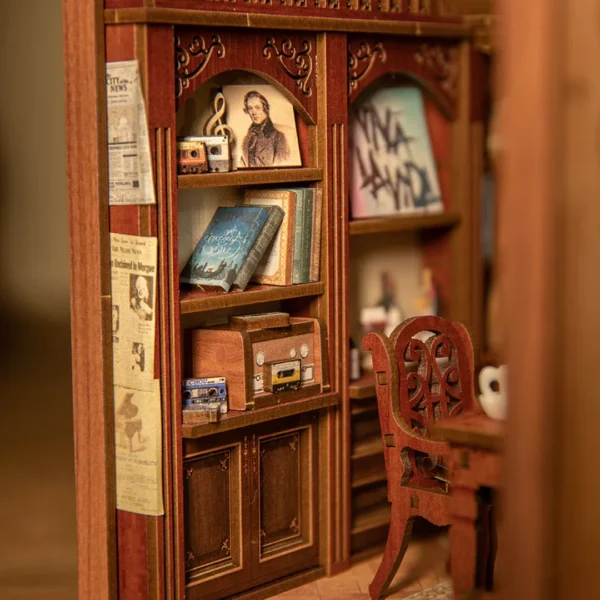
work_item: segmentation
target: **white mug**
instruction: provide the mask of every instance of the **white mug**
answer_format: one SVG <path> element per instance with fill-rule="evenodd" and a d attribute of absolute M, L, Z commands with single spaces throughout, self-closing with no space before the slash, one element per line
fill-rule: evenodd
<path fill-rule="evenodd" d="M 480 393 L 480 404 L 485 413 L 491 418 L 500 420 L 505 419 L 506 415 L 507 401 L 506 391 L 507 375 L 507 366 L 503 365 L 499 367 L 488 366 L 483 368 L 480 372 L 479 377 Z M 498 385 L 498 391 L 495 391 L 492 386 L 495 381 Z"/>

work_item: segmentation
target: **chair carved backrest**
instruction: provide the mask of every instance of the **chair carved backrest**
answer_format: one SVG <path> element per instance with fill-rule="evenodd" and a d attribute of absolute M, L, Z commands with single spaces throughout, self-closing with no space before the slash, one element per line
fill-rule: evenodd
<path fill-rule="evenodd" d="M 415 433 L 428 438 L 431 426 L 440 419 L 457 415 L 464 411 L 471 411 L 475 408 L 473 380 L 474 363 L 471 339 L 464 325 L 435 316 L 426 316 L 409 319 L 401 324 L 392 332 L 391 339 L 395 352 L 399 376 L 399 407 L 394 407 L 394 412 L 399 415 L 406 426 Z"/>
<path fill-rule="evenodd" d="M 393 331 L 389 339 L 380 334 L 368 334 L 363 341 L 363 347 L 373 352 L 379 415 L 384 445 L 388 483 L 398 475 L 390 476 L 392 471 L 401 470 L 400 485 L 431 490 L 447 491 L 444 457 L 449 451 L 447 444 L 430 440 L 431 427 L 437 420 L 466 411 L 479 413 L 479 408 L 474 399 L 473 375 L 474 367 L 472 344 L 467 330 L 460 324 L 434 315 L 407 319 Z"/>

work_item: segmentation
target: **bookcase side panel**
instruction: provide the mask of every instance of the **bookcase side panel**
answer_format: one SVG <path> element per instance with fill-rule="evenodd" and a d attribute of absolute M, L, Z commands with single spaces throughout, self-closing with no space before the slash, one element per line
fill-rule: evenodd
<path fill-rule="evenodd" d="M 147 26 L 114 25 L 106 27 L 106 62 L 138 59 L 142 84 L 148 114 L 150 148 L 152 153 L 153 176 L 157 193 L 157 206 L 110 206 L 110 232 L 122 234 L 157 237 L 159 233 L 159 215 L 164 203 L 160 199 L 164 176 L 158 157 L 160 150 L 157 146 L 155 120 L 162 107 L 157 103 L 150 102 L 153 74 L 160 69 L 160 61 L 148 63 L 152 53 L 149 49 L 157 47 L 157 41 L 149 36 Z M 164 517 L 151 517 L 117 510 L 117 534 L 119 554 L 119 597 L 126 600 L 130 598 L 165 598 L 165 542 Z M 155 348 L 154 377 L 163 381 L 162 397 L 164 402 L 164 385 L 167 374 L 164 367 L 165 340 L 164 335 L 164 314 L 168 307 L 161 283 L 165 277 L 164 261 L 159 254 L 158 307 L 159 318 L 155 336 Z M 163 248 L 162 240 L 159 239 L 159 253 Z M 172 48 L 171 35 L 167 48 Z M 168 492 L 168 486 L 163 483 L 163 489 Z M 169 460 L 164 463 L 168 472 Z M 166 430 L 163 417 L 163 432 Z"/>
<path fill-rule="evenodd" d="M 117 573 L 115 527 L 114 444 L 112 386 L 110 312 L 110 284 L 108 248 L 106 129 L 106 111 L 104 107 L 104 46 L 101 3 L 94 0 L 64 0 L 63 5 L 65 84 L 66 91 L 68 187 L 69 193 L 69 247 L 71 258 L 71 323 L 75 449 L 78 582 L 79 596 L 95 600 L 115 597 L 117 590 Z"/>
<path fill-rule="evenodd" d="M 319 161 L 324 170 L 323 194 L 326 219 L 323 224 L 326 235 L 323 240 L 322 279 L 328 281 L 327 304 L 321 304 L 321 316 L 328 324 L 331 389 L 343 395 L 346 385 L 348 356 L 347 337 L 347 314 L 346 307 L 348 227 L 347 183 L 347 41 L 344 34 L 325 33 L 321 35 L 319 41 L 319 53 L 326 58 L 319 63 L 318 79 L 319 101 Z M 329 431 L 326 440 L 322 440 L 322 455 L 326 455 L 326 476 L 321 478 L 323 482 L 322 501 L 327 508 L 328 518 L 327 529 L 323 528 L 322 538 L 328 547 L 322 546 L 322 559 L 331 573 L 346 569 L 349 553 L 348 472 L 348 404 L 342 401 L 341 407 L 329 410 L 325 427 Z"/>
<path fill-rule="evenodd" d="M 163 497 L 165 512 L 164 517 L 155 522 L 155 564 L 149 566 L 156 578 L 154 594 L 164 594 L 166 598 L 176 598 L 178 585 L 183 585 L 183 565 L 178 560 L 179 539 L 183 536 L 183 526 L 178 516 L 182 509 L 182 483 L 179 475 L 182 471 L 180 420 L 176 418 L 177 378 L 172 370 L 172 362 L 176 340 L 172 330 L 173 312 L 178 306 L 178 302 L 174 302 L 171 285 L 170 238 L 172 234 L 170 213 L 176 188 L 173 168 L 175 140 L 175 101 L 173 87 L 164 83 L 174 80 L 174 56 L 173 27 L 169 25 L 144 25 L 136 29 L 136 44 L 140 58 L 145 86 L 150 142 L 153 159 L 157 203 L 156 207 L 155 232 L 159 240 L 158 249 L 159 283 L 158 293 L 159 311 L 158 332 L 160 336 L 160 368 L 162 415 L 163 463 Z"/>
<path fill-rule="evenodd" d="M 465 40 L 460 47 L 460 69 L 457 117 L 453 125 L 453 189 L 452 194 L 454 206 L 461 216 L 461 223 L 452 233 L 451 245 L 453 260 L 452 270 L 453 276 L 452 294 L 448 318 L 462 322 L 467 327 L 472 337 L 476 351 L 480 343 L 478 324 L 481 318 L 475 312 L 480 303 L 474 298 L 478 291 L 476 284 L 478 278 L 477 269 L 481 267 L 480 262 L 481 253 L 479 236 L 480 228 L 480 219 L 479 198 L 475 198 L 474 177 L 481 177 L 480 164 L 477 176 L 472 171 L 474 163 L 471 126 L 472 104 L 471 86 L 472 82 L 472 44 Z"/>

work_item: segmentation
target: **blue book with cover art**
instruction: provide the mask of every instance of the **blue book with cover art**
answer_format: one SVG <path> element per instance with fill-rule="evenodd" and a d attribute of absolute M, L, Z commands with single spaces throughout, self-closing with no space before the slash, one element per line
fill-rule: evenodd
<path fill-rule="evenodd" d="M 209 288 L 219 287 L 226 291 L 235 283 L 236 277 L 268 220 L 272 207 L 242 205 L 244 206 L 219 207 L 197 245 L 192 255 L 183 270 L 180 277 L 181 282 Z"/>

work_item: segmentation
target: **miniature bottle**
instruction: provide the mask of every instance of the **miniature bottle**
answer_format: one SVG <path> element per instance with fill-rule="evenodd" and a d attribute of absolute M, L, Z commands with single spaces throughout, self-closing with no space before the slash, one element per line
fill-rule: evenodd
<path fill-rule="evenodd" d="M 361 376 L 360 357 L 359 350 L 356 346 L 352 338 L 350 338 L 350 369 L 349 373 L 350 381 L 354 381 L 359 380 Z"/>

